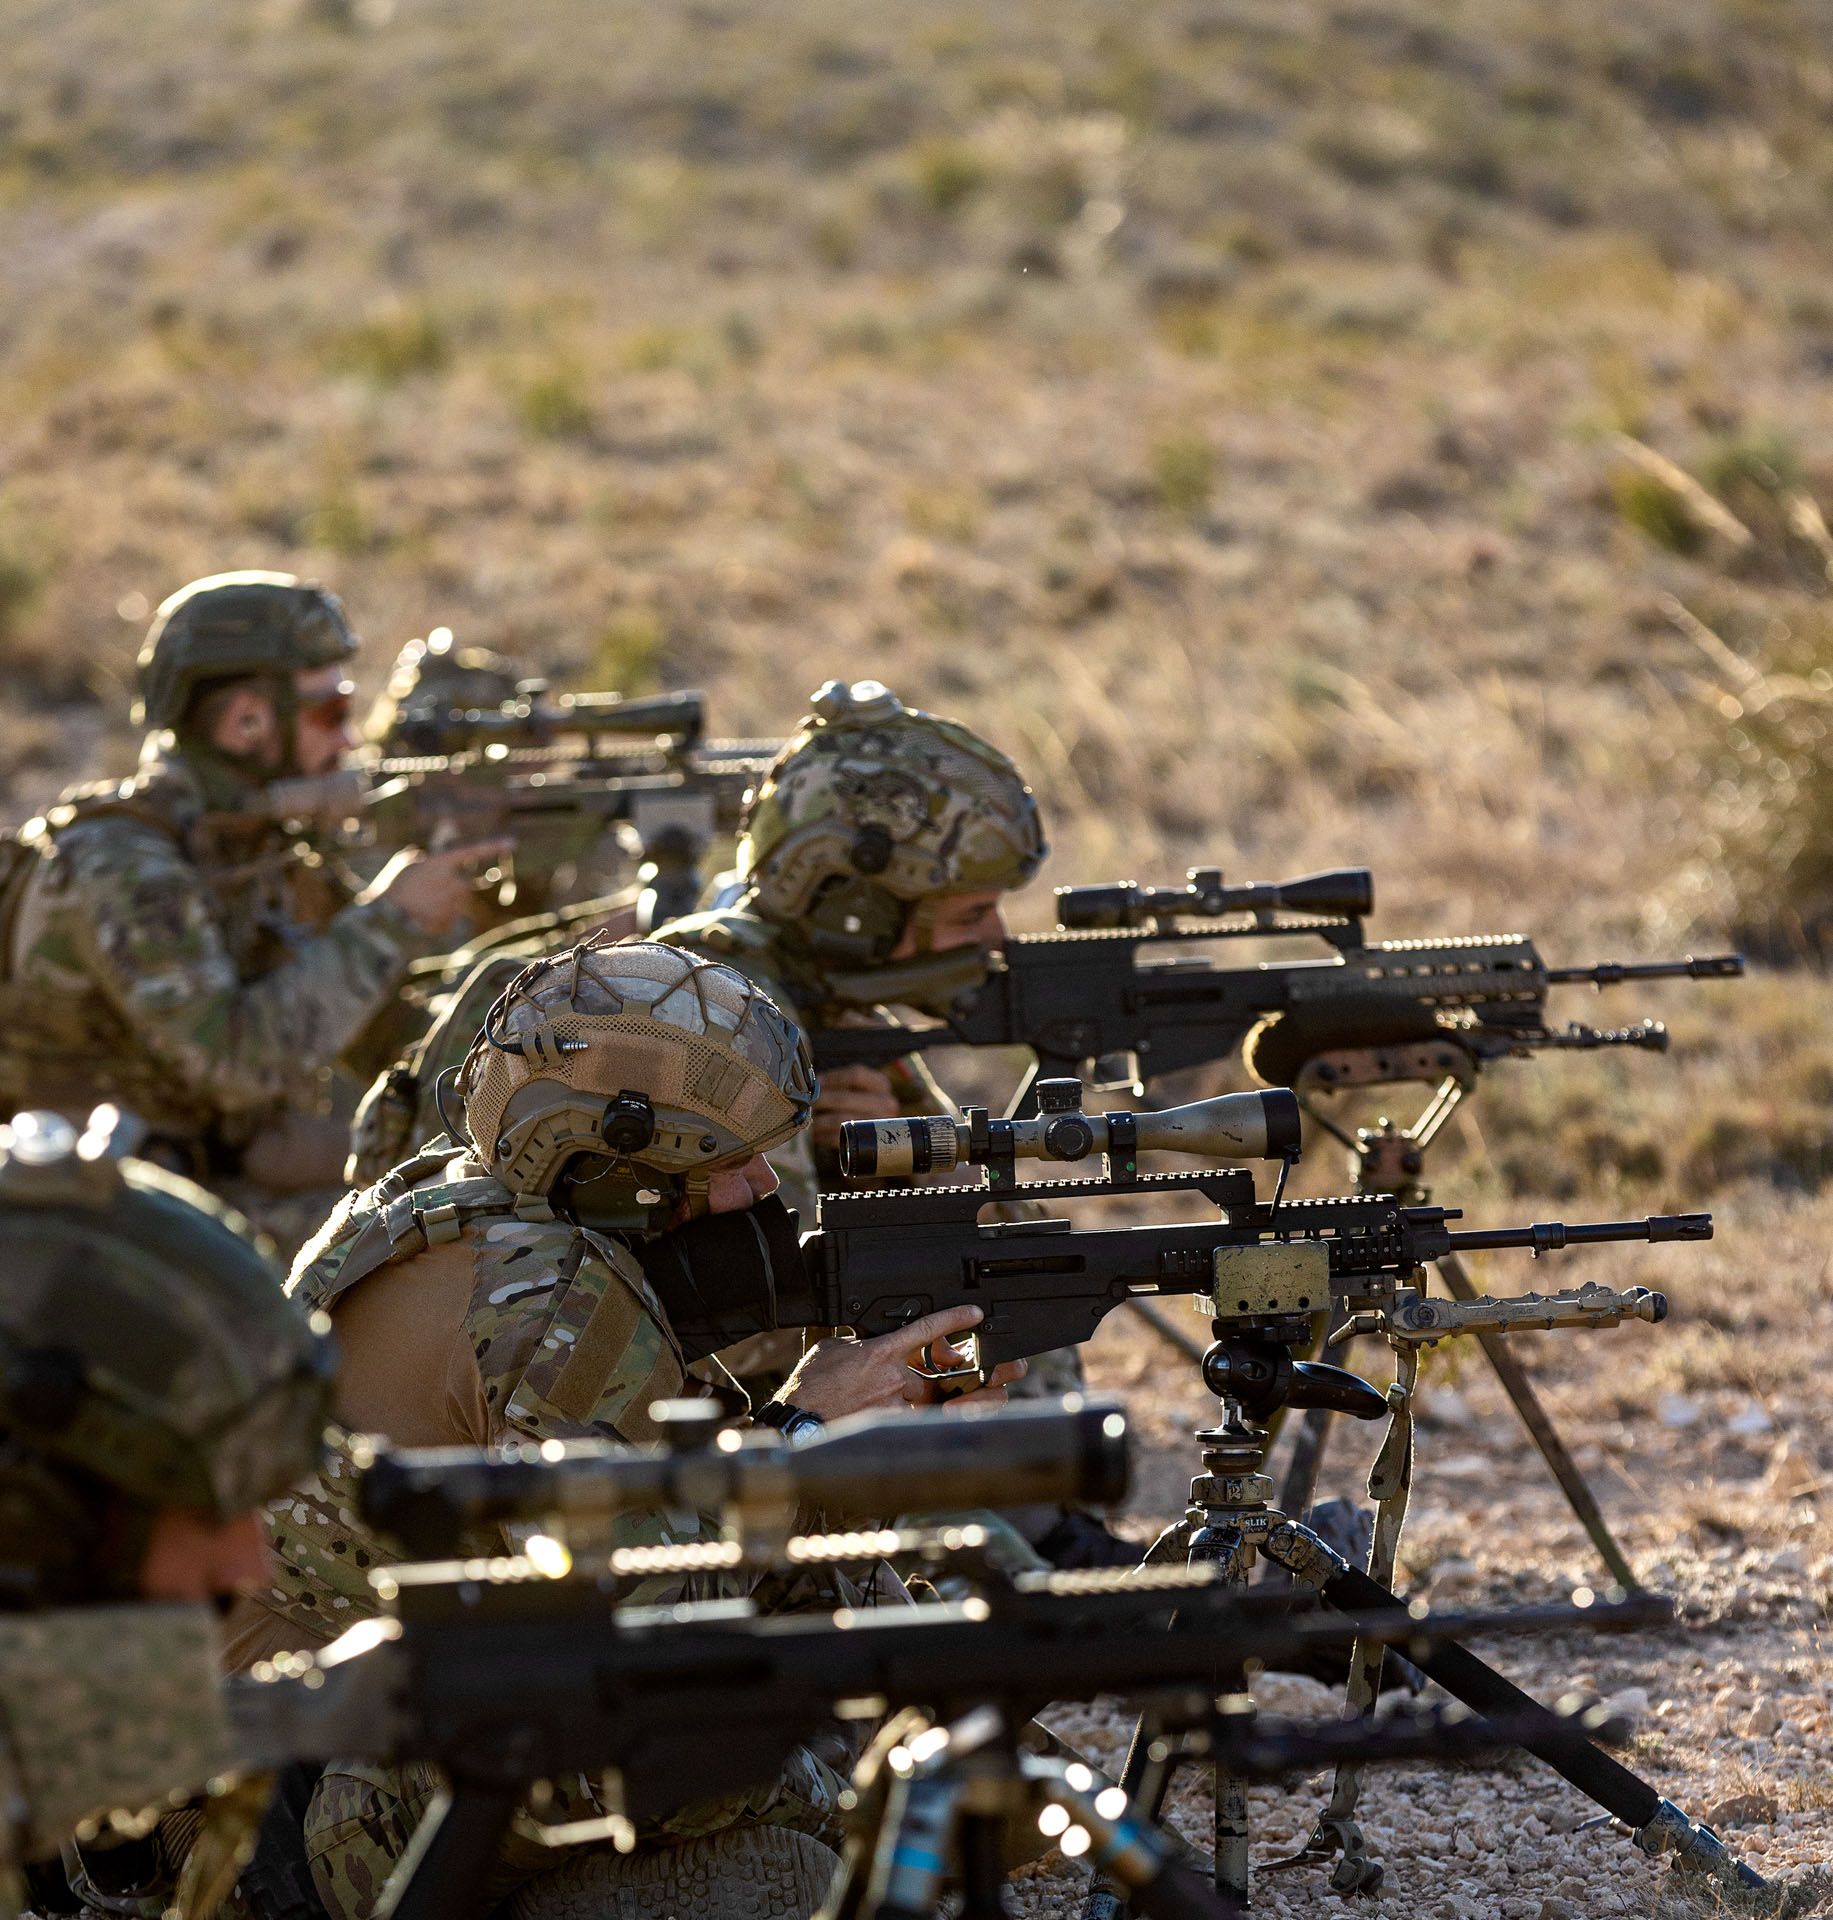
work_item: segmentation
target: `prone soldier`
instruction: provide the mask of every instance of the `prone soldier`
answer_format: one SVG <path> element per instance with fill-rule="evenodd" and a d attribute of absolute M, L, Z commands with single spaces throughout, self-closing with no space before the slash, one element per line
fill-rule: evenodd
<path fill-rule="evenodd" d="M 74 1888 L 92 1910 L 160 1912 L 179 1857 L 212 1821 L 212 1803 L 167 1813 L 158 1823 L 127 1818 L 225 1771 L 233 1750 L 218 1687 L 218 1601 L 268 1572 L 260 1503 L 312 1468 L 330 1412 L 329 1342 L 290 1304 L 244 1224 L 199 1188 L 159 1167 L 125 1156 L 134 1130 L 106 1106 L 79 1128 L 56 1114 L 25 1112 L 0 1129 L 0 1769 L 7 1815 L 0 1833 L 0 1913 L 18 1913 L 28 1869 L 43 1884 L 64 1846 Z M 205 1846 L 194 1872 L 226 1850 Z"/>
<path fill-rule="evenodd" d="M 283 573 L 242 572 L 195 580 L 160 605 L 139 659 L 139 715 L 148 730 L 138 770 L 125 782 L 79 791 L 22 830 L 0 868 L 0 1095 L 79 1116 L 103 1098 L 128 1106 L 148 1122 L 147 1152 L 165 1164 L 248 1197 L 335 1187 L 341 1175 L 342 1117 L 321 1111 L 327 1071 L 391 1001 L 412 960 L 454 943 L 467 918 L 471 872 L 504 849 L 495 845 L 400 855 L 361 892 L 278 821 L 263 792 L 276 781 L 331 772 L 352 744 L 347 666 L 359 645 L 335 596 Z"/>
<path fill-rule="evenodd" d="M 764 1154 L 805 1125 L 816 1088 L 803 1038 L 758 987 L 733 970 L 657 944 L 584 945 L 529 964 L 490 1009 L 456 1082 L 463 1129 L 344 1202 L 297 1262 L 289 1291 L 332 1318 L 344 1355 L 339 1418 L 404 1446 L 493 1445 L 511 1438 L 656 1438 L 652 1405 L 682 1393 L 686 1361 L 638 1255 L 723 1214 L 755 1209 L 759 1233 L 791 1231 Z M 634 1856 L 592 1846 L 556 1857 L 522 1820 L 498 1862 L 493 1892 L 522 1915 L 563 1914 L 575 1900 L 597 1915 L 680 1911 L 712 1916 L 806 1916 L 832 1868 L 842 1783 L 818 1754 L 802 1749 L 773 1783 L 667 1821 Z M 272 1505 L 279 1577 L 232 1620 L 231 1662 L 241 1668 L 323 1643 L 379 1607 L 367 1571 L 386 1555 L 350 1512 L 350 1462 L 334 1457 L 322 1475 Z M 333 1920 L 367 1920 L 437 1783 L 429 1769 L 381 1769 L 353 1763 L 326 1770 L 305 1823 L 313 1877 Z M 911 1363 L 945 1358 L 979 1311 L 932 1315 L 879 1340 L 818 1342 L 758 1418 L 790 1434 L 844 1413 L 927 1403 L 937 1390 Z M 615 1523 L 607 1547 L 690 1544 L 703 1536 L 696 1517 L 647 1513 Z M 602 1816 L 587 1781 L 561 1782 L 547 1817 Z M 629 1598 L 660 1602 L 684 1591 L 676 1580 L 637 1582 Z M 1023 1368 L 1011 1366 L 979 1398 L 997 1401 Z"/>

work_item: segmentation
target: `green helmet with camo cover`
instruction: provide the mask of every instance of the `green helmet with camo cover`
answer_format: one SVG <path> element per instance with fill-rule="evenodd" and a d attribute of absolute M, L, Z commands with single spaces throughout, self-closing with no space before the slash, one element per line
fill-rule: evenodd
<path fill-rule="evenodd" d="M 810 713 L 765 774 L 747 808 L 738 850 L 738 872 L 759 915 L 797 933 L 819 959 L 837 964 L 882 964 L 926 901 L 949 893 L 1019 888 L 1035 875 L 1047 850 L 1034 795 L 1011 760 L 963 725 L 906 706 L 879 682 L 834 680 L 814 694 Z"/>
<path fill-rule="evenodd" d="M 323 1323 L 311 1324 L 284 1295 L 280 1277 L 241 1220 L 188 1180 L 126 1155 L 139 1129 L 112 1107 L 100 1107 L 82 1129 L 54 1114 L 27 1112 L 0 1126 L 0 1586 L 14 1598 L 96 1591 L 137 1571 L 133 1555 L 118 1552 L 122 1512 L 150 1521 L 155 1510 L 178 1506 L 219 1521 L 252 1509 L 313 1469 L 331 1409 L 332 1354 Z M 116 1567 L 98 1574 L 95 1533 L 103 1506 L 114 1508 Z"/>
<path fill-rule="evenodd" d="M 508 657 L 482 647 L 459 647 L 450 628 L 439 627 L 423 638 L 411 639 L 404 645 L 364 725 L 365 738 L 387 751 L 417 752 L 412 736 L 415 722 L 440 721 L 450 710 L 495 709 L 522 692 L 537 690 L 541 683 L 527 681 Z"/>
<path fill-rule="evenodd" d="M 182 587 L 158 607 L 137 663 L 139 697 L 135 718 L 150 730 L 182 729 L 195 694 L 206 685 L 246 677 L 273 680 L 289 739 L 294 674 L 347 662 L 358 651 L 358 641 L 335 594 L 283 572 L 242 571 L 207 576 Z"/>
<path fill-rule="evenodd" d="M 806 1123 L 818 1087 L 802 1032 L 760 988 L 732 969 L 650 941 L 617 943 L 597 938 L 532 962 L 501 992 L 456 1078 L 467 1130 L 480 1159 L 517 1198 L 539 1204 L 565 1180 L 569 1195 L 586 1197 L 593 1223 L 658 1229 L 686 1199 L 691 1213 L 703 1205 L 710 1175 L 774 1147 Z"/>

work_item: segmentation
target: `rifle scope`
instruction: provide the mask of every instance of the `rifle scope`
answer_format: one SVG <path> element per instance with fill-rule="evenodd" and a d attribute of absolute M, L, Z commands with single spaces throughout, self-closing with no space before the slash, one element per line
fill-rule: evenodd
<path fill-rule="evenodd" d="M 970 1108 L 963 1119 L 941 1115 L 845 1123 L 840 1132 L 841 1170 L 851 1179 L 908 1177 L 1016 1158 L 1075 1163 L 1097 1153 L 1129 1161 L 1140 1151 L 1163 1151 L 1221 1159 L 1295 1159 L 1300 1151 L 1300 1110 L 1294 1094 L 1283 1088 L 1225 1095 L 1167 1110 L 1093 1115 L 1080 1111 L 1082 1088 L 1075 1080 L 1039 1080 L 1035 1089 L 1040 1111 L 1032 1118 L 990 1121 L 982 1110 Z"/>
<path fill-rule="evenodd" d="M 1225 885 L 1220 868 L 1191 868 L 1183 888 L 1158 888 L 1126 882 L 1056 888 L 1059 927 L 1074 930 L 1144 928 L 1177 917 L 1214 918 L 1235 914 L 1283 911 L 1336 918 L 1359 919 L 1373 910 L 1373 876 L 1367 868 L 1329 870 L 1283 882 Z"/>
<path fill-rule="evenodd" d="M 526 1443 L 495 1452 L 466 1448 L 382 1451 L 362 1473 L 357 1505 L 364 1520 L 424 1559 L 454 1556 L 479 1528 L 515 1522 L 602 1521 L 637 1508 L 710 1513 L 740 1519 L 814 1510 L 824 1523 L 899 1513 L 1075 1501 L 1104 1504 L 1123 1498 L 1129 1482 L 1130 1450 L 1126 1415 L 1118 1405 L 1070 1396 L 1065 1402 L 938 1418 L 933 1415 L 861 1415 L 791 1445 L 769 1430 L 717 1430 L 718 1410 L 713 1402 L 673 1403 L 678 1417 L 663 1423 L 670 1440 L 662 1447 L 629 1447 L 601 1441 Z M 705 1422 L 683 1418 L 692 1408 L 710 1415 Z"/>
<path fill-rule="evenodd" d="M 613 735 L 638 739 L 666 738 L 678 748 L 693 748 L 705 733 L 706 695 L 693 689 L 636 698 L 604 693 L 565 694 L 553 699 L 518 696 L 495 707 L 447 709 L 403 715 L 397 729 L 400 743 L 411 754 L 444 755 L 491 747 L 507 749 L 544 747 L 571 735 Z"/>

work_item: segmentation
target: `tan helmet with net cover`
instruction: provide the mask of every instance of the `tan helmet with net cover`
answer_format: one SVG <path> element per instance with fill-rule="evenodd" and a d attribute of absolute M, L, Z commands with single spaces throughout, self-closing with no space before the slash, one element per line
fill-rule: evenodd
<path fill-rule="evenodd" d="M 906 706 L 881 683 L 833 681 L 814 694 L 811 712 L 764 777 L 747 808 L 737 866 L 760 915 L 797 932 L 818 959 L 866 966 L 886 960 L 922 903 L 944 894 L 1020 887 L 1035 875 L 1047 850 L 1034 795 L 1013 762 L 965 726 Z"/>
<path fill-rule="evenodd" d="M 593 1222 L 657 1227 L 686 1199 L 691 1212 L 703 1205 L 709 1177 L 781 1142 L 807 1122 L 817 1089 L 811 1059 L 800 1030 L 755 983 L 727 967 L 657 944 L 598 939 L 539 959 L 524 969 L 496 1000 L 457 1077 L 466 1126 L 479 1157 L 511 1193 L 539 1200 L 565 1178 L 572 1193 L 591 1185 Z"/>

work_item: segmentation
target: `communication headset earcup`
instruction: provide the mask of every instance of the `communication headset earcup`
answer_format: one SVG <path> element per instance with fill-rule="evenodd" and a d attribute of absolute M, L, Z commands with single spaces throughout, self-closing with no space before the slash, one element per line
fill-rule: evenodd
<path fill-rule="evenodd" d="M 805 915 L 811 947 L 822 958 L 857 964 L 876 963 L 887 959 L 903 933 L 909 905 L 869 879 L 830 879 Z"/>

